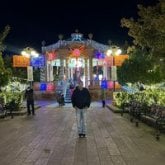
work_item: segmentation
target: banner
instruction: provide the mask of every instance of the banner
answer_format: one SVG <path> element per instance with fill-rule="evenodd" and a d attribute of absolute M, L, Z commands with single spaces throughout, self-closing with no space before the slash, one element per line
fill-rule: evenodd
<path fill-rule="evenodd" d="M 129 56 L 127 55 L 120 55 L 118 56 L 114 56 L 114 65 L 117 66 L 121 66 L 125 60 L 129 58 Z"/>
<path fill-rule="evenodd" d="M 33 81 L 33 67 L 32 66 L 28 66 L 27 69 L 27 77 L 28 81 Z"/>
<path fill-rule="evenodd" d="M 53 81 L 54 80 L 53 73 L 53 66 L 51 64 L 49 70 L 50 68 L 50 81 Z"/>
<path fill-rule="evenodd" d="M 53 73 L 53 65 L 52 67 L 51 63 L 47 63 L 47 81 L 49 82 L 54 80 Z"/>
<path fill-rule="evenodd" d="M 26 67 L 30 65 L 30 59 L 26 57 L 19 55 L 13 55 L 13 67 Z"/>
<path fill-rule="evenodd" d="M 113 81 L 117 81 L 117 67 L 115 66 L 111 66 L 111 80 Z"/>

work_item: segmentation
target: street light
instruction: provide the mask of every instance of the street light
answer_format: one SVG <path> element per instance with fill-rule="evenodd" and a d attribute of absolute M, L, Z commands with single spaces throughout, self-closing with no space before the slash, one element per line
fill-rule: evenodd
<path fill-rule="evenodd" d="M 27 47 L 21 52 L 22 55 L 28 58 L 34 57 L 38 57 L 39 55 L 33 48 Z"/>
<path fill-rule="evenodd" d="M 117 79 L 117 69 L 115 65 L 115 56 L 116 56 L 120 55 L 122 51 L 121 50 L 118 46 L 114 45 L 110 47 L 111 48 L 107 50 L 106 55 L 108 56 L 112 56 L 112 60 L 111 73 L 111 79 L 113 82 L 113 91 L 115 91 L 115 83 Z"/>
<path fill-rule="evenodd" d="M 24 49 L 23 49 L 22 53 L 21 51 L 22 56 L 26 57 L 31 59 L 33 57 L 37 58 L 39 55 L 33 48 L 27 47 Z M 27 78 L 30 83 L 31 88 L 32 87 L 33 75 L 33 65 L 32 67 L 30 63 L 30 66 L 27 67 Z"/>

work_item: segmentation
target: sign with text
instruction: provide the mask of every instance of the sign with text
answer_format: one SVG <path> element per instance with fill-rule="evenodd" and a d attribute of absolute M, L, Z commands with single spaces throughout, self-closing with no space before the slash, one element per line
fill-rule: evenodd
<path fill-rule="evenodd" d="M 30 65 L 30 59 L 26 57 L 19 55 L 14 55 L 13 58 L 13 67 L 26 67 Z"/>

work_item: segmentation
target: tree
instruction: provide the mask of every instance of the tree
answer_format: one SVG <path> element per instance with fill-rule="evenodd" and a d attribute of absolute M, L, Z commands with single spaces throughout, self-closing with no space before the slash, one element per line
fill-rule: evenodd
<path fill-rule="evenodd" d="M 132 18 L 128 19 L 125 18 L 121 19 L 121 26 L 129 29 L 127 34 L 133 38 L 133 43 L 136 47 L 138 50 L 136 51 L 135 55 L 137 55 L 137 57 L 133 59 L 129 59 L 134 61 L 127 62 L 127 68 L 130 63 L 130 65 L 134 62 L 138 62 L 137 59 L 141 59 L 141 64 L 144 62 L 148 63 L 149 61 L 147 60 L 151 60 L 149 64 L 152 64 L 152 68 L 148 69 L 152 72 L 149 74 L 155 74 L 157 73 L 156 79 L 153 81 L 161 81 L 165 79 L 165 73 L 164 75 L 165 65 L 165 43 L 164 45 L 165 37 L 165 2 L 164 0 L 160 0 L 159 3 L 154 6 L 145 7 L 141 5 L 138 5 L 139 12 L 138 13 L 139 17 L 136 21 Z M 141 66 L 139 72 L 142 68 L 141 67 L 144 67 L 148 64 L 143 64 L 145 65 L 139 65 Z M 139 55 L 137 52 L 141 49 L 142 51 Z M 139 76 L 144 73 L 146 72 L 142 72 Z M 136 76 L 138 76 L 138 72 L 137 71 Z M 143 55 L 144 56 L 140 57 L 139 56 Z M 148 76 L 146 79 L 148 78 L 151 80 Z M 123 68 L 124 70 L 124 65 Z"/>
<path fill-rule="evenodd" d="M 153 61 L 150 56 L 145 55 L 149 52 L 142 51 L 141 49 L 134 49 L 130 54 L 129 59 L 124 62 L 122 66 L 118 68 L 117 72 L 118 76 L 118 81 L 122 84 L 129 83 L 127 82 L 135 83 L 139 81 L 140 81 L 146 84 L 155 83 L 160 82 L 163 76 L 158 67 L 155 67 L 155 65 L 153 65 Z"/>
<path fill-rule="evenodd" d="M 165 13 L 161 6 L 165 3 L 164 0 L 162 1 L 160 0 L 160 4 L 159 2 L 156 6 L 150 7 L 152 6 L 146 7 L 141 6 L 143 5 L 138 5 L 139 12 L 138 13 L 139 17 L 137 20 L 137 21 L 132 18 L 128 19 L 125 18 L 121 19 L 121 23 L 122 27 L 125 27 L 129 29 L 128 34 L 129 36 L 133 37 L 133 43 L 143 48 L 143 49 L 147 49 L 151 51 L 154 56 L 156 56 L 164 54 L 165 48 L 165 43 L 164 45 L 165 37 Z M 155 54 L 155 53 L 159 53 L 160 54 Z"/>
<path fill-rule="evenodd" d="M 5 45 L 4 47 L 3 42 L 4 40 L 8 34 L 10 30 L 10 27 L 8 26 L 6 26 L 3 32 L 0 33 L 0 87 L 4 86 L 8 83 L 11 73 L 10 75 L 10 70 L 6 68 L 5 69 L 4 62 L 2 56 L 2 52 L 5 48 Z"/>

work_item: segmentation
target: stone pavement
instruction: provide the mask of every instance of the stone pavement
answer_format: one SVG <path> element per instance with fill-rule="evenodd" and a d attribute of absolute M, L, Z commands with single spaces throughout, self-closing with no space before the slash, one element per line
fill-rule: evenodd
<path fill-rule="evenodd" d="M 37 103 L 42 107 L 36 110 L 36 116 L 27 117 L 26 115 L 22 116 L 17 116 L 13 119 L 8 118 L 0 119 L 0 165 L 156 165 L 164 165 L 165 161 L 165 135 L 161 136 L 160 141 L 156 141 L 154 137 L 154 130 L 141 122 L 138 128 L 135 127 L 135 124 L 131 123 L 126 116 L 122 117 L 118 114 L 113 113 L 109 109 L 101 107 L 101 102 L 93 102 L 87 113 L 88 117 L 87 124 L 88 125 L 87 138 L 78 138 L 76 124 L 75 111 L 70 104 L 67 104 L 63 107 L 58 107 L 58 104 L 54 102 L 45 101 L 41 101 Z"/>

